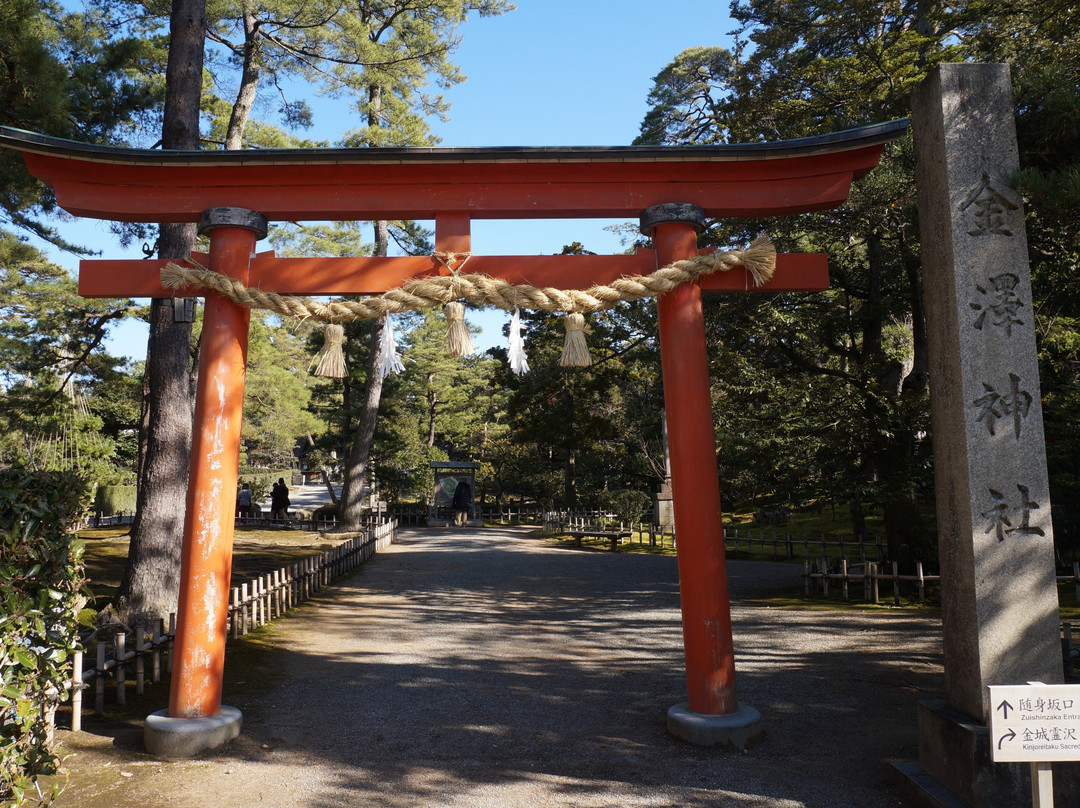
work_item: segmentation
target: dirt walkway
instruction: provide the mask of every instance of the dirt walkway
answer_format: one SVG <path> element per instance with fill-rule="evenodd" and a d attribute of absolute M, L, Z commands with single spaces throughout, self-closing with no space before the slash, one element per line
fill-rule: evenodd
<path fill-rule="evenodd" d="M 236 744 L 198 761 L 158 761 L 136 750 L 137 729 L 91 723 L 91 733 L 61 738 L 71 752 L 71 782 L 60 806 L 166 808 L 280 806 L 327 808 L 334 806 L 491 806 L 762 806 L 822 808 L 899 805 L 884 760 L 916 757 L 915 703 L 940 691 L 939 626 L 932 617 L 777 610 L 749 603 L 746 597 L 773 588 L 798 586 L 800 567 L 763 563 L 730 563 L 740 699 L 763 713 L 767 739 L 744 754 L 693 747 L 671 738 L 664 729 L 666 708 L 685 699 L 676 569 L 674 558 L 554 549 L 511 528 L 470 532 L 403 530 L 399 544 L 323 595 L 319 604 L 278 622 L 256 666 L 230 676 L 225 701 L 244 711 L 244 734 Z"/>

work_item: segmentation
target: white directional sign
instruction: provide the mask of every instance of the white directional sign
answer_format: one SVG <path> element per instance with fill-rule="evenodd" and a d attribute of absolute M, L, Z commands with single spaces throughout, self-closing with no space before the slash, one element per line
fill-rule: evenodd
<path fill-rule="evenodd" d="M 1027 762 L 1080 760 L 1080 685 L 1048 685 L 1033 683 L 1026 685 L 990 686 L 991 714 L 989 724 L 992 742 L 992 759 L 996 762 Z"/>

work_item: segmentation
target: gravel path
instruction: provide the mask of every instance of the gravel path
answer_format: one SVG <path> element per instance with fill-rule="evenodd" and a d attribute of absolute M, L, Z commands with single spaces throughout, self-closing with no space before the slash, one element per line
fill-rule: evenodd
<path fill-rule="evenodd" d="M 756 562 L 729 562 L 740 698 L 763 713 L 767 737 L 745 753 L 696 748 L 665 733 L 665 709 L 685 699 L 676 567 L 674 558 L 552 548 L 514 528 L 468 532 L 404 530 L 397 545 L 321 596 L 319 608 L 304 608 L 272 629 L 273 644 L 293 651 L 271 655 L 283 671 L 269 686 L 232 685 L 224 700 L 244 711 L 244 735 L 230 747 L 197 761 L 163 762 L 118 745 L 109 747 L 65 734 L 64 741 L 77 751 L 70 788 L 58 805 L 84 807 L 137 805 L 152 808 L 287 806 L 326 808 L 333 806 L 514 808 L 518 806 L 760 806 L 821 808 L 901 805 L 889 783 L 886 760 L 916 758 L 915 704 L 941 690 L 939 623 L 933 617 L 780 610 L 747 599 L 777 589 L 799 587 L 800 566 Z"/>

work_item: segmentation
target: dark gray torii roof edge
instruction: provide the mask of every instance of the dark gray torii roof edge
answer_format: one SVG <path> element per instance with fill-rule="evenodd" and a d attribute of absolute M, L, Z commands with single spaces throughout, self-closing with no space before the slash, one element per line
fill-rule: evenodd
<path fill-rule="evenodd" d="M 182 150 L 140 149 L 93 144 L 59 138 L 0 125 L 0 146 L 26 152 L 91 162 L 169 165 L 233 165 L 259 163 L 272 164 L 296 163 L 351 164 L 497 161 L 516 162 L 696 160 L 729 161 L 794 157 L 841 151 L 879 144 L 902 137 L 908 129 L 908 119 L 901 119 L 827 134 L 788 140 L 742 144 L 667 146 L 490 147 L 468 148 L 435 147 L 387 148 L 246 149 L 242 150 Z"/>

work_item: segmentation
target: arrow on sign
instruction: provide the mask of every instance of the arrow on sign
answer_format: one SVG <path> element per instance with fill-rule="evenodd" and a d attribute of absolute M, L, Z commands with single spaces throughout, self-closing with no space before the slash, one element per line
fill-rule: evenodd
<path fill-rule="evenodd" d="M 1002 745 L 1006 740 L 1010 740 L 1010 741 L 1016 737 L 1016 733 L 1008 727 L 1008 735 L 1002 735 L 999 741 L 998 745 L 998 749 L 1000 752 Z"/>
<path fill-rule="evenodd" d="M 1000 703 L 997 709 L 1002 710 L 1006 721 L 1008 717 L 1008 711 L 1011 709 L 1016 709 L 1006 700 Z"/>

